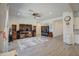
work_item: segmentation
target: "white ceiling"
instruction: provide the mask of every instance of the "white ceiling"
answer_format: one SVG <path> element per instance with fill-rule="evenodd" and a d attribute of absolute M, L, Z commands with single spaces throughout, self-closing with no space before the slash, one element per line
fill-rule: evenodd
<path fill-rule="evenodd" d="M 40 19 L 44 20 L 42 19 L 49 19 L 59 17 L 61 17 L 63 12 L 66 11 L 71 11 L 71 9 L 74 11 L 79 11 L 79 4 L 74 4 L 60 3 L 13 3 L 9 4 L 9 13 L 10 17 L 21 17 L 29 19 L 33 19 L 32 14 L 31 16 L 31 12 L 30 14 L 28 10 L 30 9 L 34 11 L 35 12 L 36 12 L 40 13 L 41 17 Z"/>

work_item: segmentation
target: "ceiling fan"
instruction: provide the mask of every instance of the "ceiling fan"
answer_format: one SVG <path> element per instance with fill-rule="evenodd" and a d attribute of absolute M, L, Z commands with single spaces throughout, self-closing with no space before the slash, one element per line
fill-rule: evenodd
<path fill-rule="evenodd" d="M 38 18 L 42 16 L 37 12 L 32 11 L 34 10 L 29 9 L 29 12 L 31 12 L 31 14 L 36 20 L 37 16 Z"/>

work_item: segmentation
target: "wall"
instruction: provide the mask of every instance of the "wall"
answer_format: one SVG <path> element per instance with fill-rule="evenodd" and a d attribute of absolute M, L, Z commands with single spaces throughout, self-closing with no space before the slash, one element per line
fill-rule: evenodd
<path fill-rule="evenodd" d="M 57 20 L 53 22 L 53 31 L 54 37 L 58 36 L 63 35 L 63 21 L 61 20 Z"/>
<path fill-rule="evenodd" d="M 63 35 L 63 24 L 62 17 L 59 17 L 55 18 L 49 19 L 45 21 L 46 20 L 42 21 L 43 24 L 48 25 L 49 25 L 50 31 L 53 32 L 53 36 L 55 37 L 58 36 Z"/>
<path fill-rule="evenodd" d="M 74 14 L 74 29 L 79 29 L 79 11 L 75 11 Z"/>
<path fill-rule="evenodd" d="M 5 22 L 7 18 L 8 19 L 8 17 L 7 17 L 9 15 L 7 14 L 7 4 L 0 4 L 0 31 L 2 31 L 2 32 L 0 32 L 0 52 L 3 52 L 9 49 L 7 49 L 8 48 L 8 39 L 5 40 L 3 37 L 3 33 L 5 31 L 6 33 L 7 34 L 6 29 L 8 28 L 6 27 L 7 25 L 6 25 L 7 23 Z M 6 27 L 6 28 L 5 28 Z M 7 36 L 7 35 L 6 36 Z M 7 38 L 7 37 L 6 38 Z"/>
<path fill-rule="evenodd" d="M 75 39 L 75 43 L 78 44 L 79 44 L 79 16 L 77 16 L 76 18 L 75 16 L 74 23 L 74 29 L 77 29 L 78 31 L 75 30 L 74 32 L 75 36 L 74 34 Z"/>
<path fill-rule="evenodd" d="M 74 20 L 74 29 L 79 29 L 79 17 L 75 17 Z"/>
<path fill-rule="evenodd" d="M 6 12 L 6 6 L 5 5 L 7 4 L 0 4 L 0 31 L 3 31 L 4 29 L 4 24 L 5 26 L 4 22 L 5 24 Z"/>
<path fill-rule="evenodd" d="M 17 26 L 17 30 L 19 30 L 19 24 L 29 24 L 36 25 L 36 20 L 34 19 L 20 18 L 18 17 L 9 17 L 9 26 L 10 28 L 12 24 L 16 24 Z"/>

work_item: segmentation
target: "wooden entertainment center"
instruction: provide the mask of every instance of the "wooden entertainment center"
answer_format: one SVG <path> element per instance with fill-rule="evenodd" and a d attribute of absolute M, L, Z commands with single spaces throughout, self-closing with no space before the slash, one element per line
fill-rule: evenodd
<path fill-rule="evenodd" d="M 32 36 L 34 37 L 34 36 L 36 36 L 36 26 L 34 26 L 32 27 L 32 25 L 31 24 L 19 24 L 19 30 L 17 30 L 17 25 L 14 24 L 12 24 L 12 40 L 21 39 L 21 38 L 32 37 Z M 33 28 L 33 29 L 32 28 Z M 17 38 L 18 37 L 18 38 Z"/>

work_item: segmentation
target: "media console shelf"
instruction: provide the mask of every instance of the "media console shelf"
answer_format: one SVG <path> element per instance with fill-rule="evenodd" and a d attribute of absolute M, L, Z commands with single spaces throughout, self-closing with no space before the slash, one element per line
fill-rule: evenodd
<path fill-rule="evenodd" d="M 32 25 L 28 24 L 20 24 L 19 27 L 20 34 L 20 38 L 22 38 L 31 37 L 32 35 Z"/>

